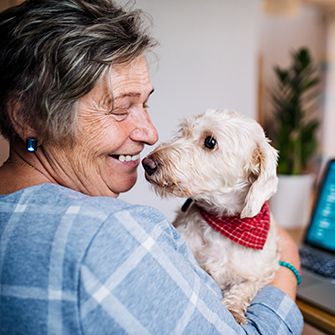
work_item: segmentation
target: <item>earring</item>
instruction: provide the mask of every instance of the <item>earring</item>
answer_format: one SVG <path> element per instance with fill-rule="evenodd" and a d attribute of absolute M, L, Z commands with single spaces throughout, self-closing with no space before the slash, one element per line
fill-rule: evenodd
<path fill-rule="evenodd" d="M 37 150 L 37 139 L 32 137 L 28 137 L 26 140 L 26 150 L 29 152 L 36 152 Z"/>

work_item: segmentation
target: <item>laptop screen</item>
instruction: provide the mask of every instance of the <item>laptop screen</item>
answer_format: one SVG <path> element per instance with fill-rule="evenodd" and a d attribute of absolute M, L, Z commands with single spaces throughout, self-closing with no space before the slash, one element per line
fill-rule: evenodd
<path fill-rule="evenodd" d="M 320 247 L 328 251 L 335 252 L 335 160 L 330 160 L 327 165 L 315 204 L 312 217 L 306 236 L 306 242 L 315 246 Z"/>

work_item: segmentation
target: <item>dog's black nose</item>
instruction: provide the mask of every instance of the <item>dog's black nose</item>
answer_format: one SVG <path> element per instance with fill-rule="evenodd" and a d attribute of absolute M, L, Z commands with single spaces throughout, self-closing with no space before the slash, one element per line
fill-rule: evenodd
<path fill-rule="evenodd" d="M 155 161 L 150 158 L 146 157 L 142 160 L 142 165 L 146 172 L 150 175 L 154 174 L 158 167 L 158 166 Z"/>

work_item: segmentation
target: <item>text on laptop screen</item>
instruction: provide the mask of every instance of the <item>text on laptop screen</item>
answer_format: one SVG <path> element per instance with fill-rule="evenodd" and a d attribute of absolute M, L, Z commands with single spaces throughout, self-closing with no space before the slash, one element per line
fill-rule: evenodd
<path fill-rule="evenodd" d="M 328 250 L 335 251 L 335 161 L 331 161 L 328 171 L 326 174 L 321 187 L 319 197 L 316 204 L 313 215 L 311 224 L 307 234 L 307 242 L 319 246 Z"/>

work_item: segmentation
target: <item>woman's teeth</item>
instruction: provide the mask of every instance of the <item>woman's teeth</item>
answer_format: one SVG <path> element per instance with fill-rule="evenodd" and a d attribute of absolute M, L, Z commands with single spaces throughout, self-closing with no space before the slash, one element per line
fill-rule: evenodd
<path fill-rule="evenodd" d="M 133 156 L 129 155 L 120 155 L 118 158 L 118 160 L 122 162 L 135 161 L 139 159 L 140 158 L 140 154 L 138 154 Z"/>

